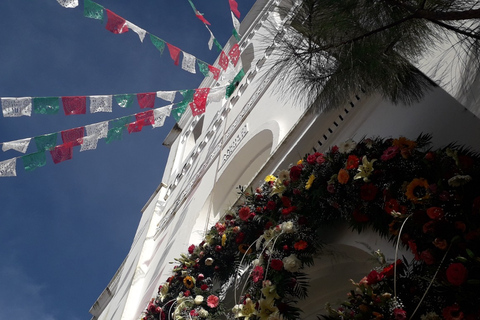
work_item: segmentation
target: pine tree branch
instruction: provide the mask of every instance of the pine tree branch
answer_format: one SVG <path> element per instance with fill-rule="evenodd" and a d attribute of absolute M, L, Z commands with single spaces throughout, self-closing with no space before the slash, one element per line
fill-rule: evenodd
<path fill-rule="evenodd" d="M 444 28 L 449 30 L 463 35 L 469 37 L 473 38 L 477 40 L 480 40 L 480 36 L 476 34 L 457 28 L 451 25 L 447 24 L 443 22 L 432 19 L 427 19 L 427 20 Z"/>
<path fill-rule="evenodd" d="M 414 17 L 415 16 L 411 15 L 406 17 L 389 24 L 376 29 L 365 33 L 357 37 L 347 40 L 343 41 L 339 43 L 330 45 L 316 49 L 314 52 L 324 51 L 330 49 L 336 48 L 344 45 L 353 43 L 361 40 L 394 27 L 414 18 Z"/>

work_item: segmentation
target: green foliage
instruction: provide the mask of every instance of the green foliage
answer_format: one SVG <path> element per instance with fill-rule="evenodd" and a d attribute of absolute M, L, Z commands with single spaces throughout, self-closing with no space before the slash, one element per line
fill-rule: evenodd
<path fill-rule="evenodd" d="M 279 91 L 293 93 L 300 99 L 319 110 L 334 108 L 348 101 L 351 96 L 361 90 L 368 94 L 379 93 L 395 103 L 400 102 L 410 104 L 420 100 L 426 91 L 435 85 L 411 64 L 438 47 L 449 38 L 454 45 L 444 52 L 445 60 L 440 63 L 451 63 L 453 54 L 466 53 L 466 59 L 462 62 L 465 67 L 463 73 L 475 72 L 478 68 L 479 38 L 477 27 L 480 14 L 479 1 L 432 0 L 413 0 L 409 1 L 391 0 L 376 1 L 372 0 L 305 0 L 296 9 L 291 25 L 280 42 L 277 65 L 283 74 L 280 79 L 288 79 L 283 82 Z M 291 10 L 293 3 L 282 10 Z"/>

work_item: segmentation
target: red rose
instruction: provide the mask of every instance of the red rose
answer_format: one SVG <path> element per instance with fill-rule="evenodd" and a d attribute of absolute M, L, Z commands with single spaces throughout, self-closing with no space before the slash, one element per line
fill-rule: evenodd
<path fill-rule="evenodd" d="M 291 200 L 287 197 L 283 196 L 281 199 L 282 203 L 285 208 L 287 208 L 291 207 Z"/>
<path fill-rule="evenodd" d="M 278 271 L 282 270 L 283 266 L 283 264 L 282 260 L 278 259 L 272 259 L 271 264 L 270 264 L 273 269 Z"/>
<path fill-rule="evenodd" d="M 350 170 L 351 169 L 357 169 L 359 165 L 359 158 L 357 156 L 353 155 L 349 155 L 347 159 L 346 169 Z"/>
<path fill-rule="evenodd" d="M 379 274 L 376 270 L 372 270 L 367 276 L 367 283 L 370 285 L 376 284 L 377 283 L 383 279 L 384 275 L 380 273 Z"/>
<path fill-rule="evenodd" d="M 195 250 L 195 245 L 193 244 L 189 246 L 188 249 L 189 254 L 193 254 L 194 248 Z"/>
<path fill-rule="evenodd" d="M 312 164 L 312 165 L 315 164 L 316 160 L 316 158 L 317 158 L 315 154 L 312 154 L 308 156 L 307 159 L 307 163 Z"/>
<path fill-rule="evenodd" d="M 360 190 L 360 193 L 362 200 L 369 201 L 370 201 L 374 200 L 378 190 L 378 188 L 374 185 L 370 183 L 363 185 Z"/>
<path fill-rule="evenodd" d="M 243 243 L 243 241 L 245 237 L 245 233 L 241 232 L 239 232 L 236 237 L 235 240 L 236 243 L 239 244 Z"/>
<path fill-rule="evenodd" d="M 276 206 L 276 203 L 273 201 L 271 200 L 267 202 L 266 208 L 269 210 L 274 210 Z"/>
<path fill-rule="evenodd" d="M 440 207 L 431 207 L 427 209 L 427 215 L 432 219 L 436 220 L 441 219 L 444 217 L 444 213 L 442 208 Z"/>
<path fill-rule="evenodd" d="M 435 259 L 430 250 L 425 250 L 420 253 L 420 259 L 424 261 L 427 265 L 431 265 L 435 263 Z"/>
<path fill-rule="evenodd" d="M 238 214 L 241 220 L 242 219 L 243 221 L 247 221 L 249 218 L 251 214 L 250 208 L 248 207 L 243 207 L 239 210 Z"/>
<path fill-rule="evenodd" d="M 291 207 L 283 209 L 282 210 L 282 215 L 289 215 L 291 213 L 296 210 L 296 206 L 291 206 Z"/>
<path fill-rule="evenodd" d="M 202 284 L 200 288 L 201 288 L 202 291 L 205 291 L 209 289 L 208 285 L 206 284 Z"/>
<path fill-rule="evenodd" d="M 397 308 L 393 310 L 394 319 L 397 320 L 405 320 L 407 319 L 407 315 L 405 310 L 398 308 Z"/>
<path fill-rule="evenodd" d="M 466 281 L 468 272 L 465 266 L 461 263 L 454 263 L 450 264 L 446 271 L 447 280 L 453 285 L 455 286 L 459 286 L 463 284 Z"/>
<path fill-rule="evenodd" d="M 302 167 L 297 165 L 298 166 L 293 166 L 290 170 L 290 178 L 293 182 L 294 181 L 298 180 L 300 176 L 302 171 Z"/>

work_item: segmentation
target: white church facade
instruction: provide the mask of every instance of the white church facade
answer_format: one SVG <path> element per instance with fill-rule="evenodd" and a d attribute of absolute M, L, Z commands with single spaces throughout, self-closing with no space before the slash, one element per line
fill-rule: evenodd
<path fill-rule="evenodd" d="M 241 24 L 241 62 L 231 74 L 237 74 L 243 66 L 245 74 L 230 98 L 209 102 L 203 115 L 193 117 L 189 109 L 167 136 L 163 144 L 171 150 L 162 180 L 142 210 L 142 216 L 129 253 L 115 275 L 90 310 L 94 320 L 138 320 L 161 283 L 170 276 L 174 258 L 187 251 L 189 245 L 201 242 L 205 233 L 238 199 L 237 185 L 258 187 L 266 176 L 287 168 L 308 153 L 314 151 L 324 152 L 331 146 L 350 139 L 358 141 L 369 136 L 416 138 L 421 133 L 433 134 L 433 143 L 437 148 L 455 140 L 480 151 L 480 119 L 469 110 L 474 104 L 474 99 L 465 100 L 455 98 L 441 87 L 435 88 L 420 102 L 412 106 L 395 105 L 378 96 L 367 96 L 361 92 L 351 97 L 350 102 L 339 109 L 322 113 L 312 112 L 285 94 L 278 94 L 278 72 L 270 67 L 275 56 L 276 39 L 283 36 L 283 25 L 290 17 L 278 13 L 279 0 L 258 0 Z M 363 242 L 380 248 L 386 245 L 373 236 L 363 235 L 361 239 L 346 230 L 333 230 L 332 246 L 350 254 L 350 261 L 338 261 L 316 266 L 315 277 L 325 282 L 333 268 L 342 269 L 336 276 L 346 278 L 362 277 L 370 268 L 365 259 L 368 254 Z M 320 302 L 305 302 L 306 318 L 315 318 L 325 301 Z M 343 289 L 333 293 L 319 291 L 317 296 L 324 300 L 338 297 L 348 291 L 348 282 Z M 218 85 L 212 78 L 206 78 L 200 87 L 214 87 Z M 235 43 L 232 39 L 225 47 L 227 51 Z M 272 24 L 278 32 L 272 35 Z M 446 88 L 451 94 L 455 89 Z"/>

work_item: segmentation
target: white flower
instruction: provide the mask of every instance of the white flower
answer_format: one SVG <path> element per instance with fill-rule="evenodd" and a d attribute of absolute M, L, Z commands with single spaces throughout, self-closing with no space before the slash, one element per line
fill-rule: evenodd
<path fill-rule="evenodd" d="M 290 180 L 290 175 L 288 170 L 283 170 L 281 171 L 280 171 L 278 175 L 278 179 L 281 181 L 286 181 Z"/>
<path fill-rule="evenodd" d="M 293 254 L 291 254 L 283 259 L 284 269 L 290 272 L 295 272 L 299 270 L 302 265 L 301 261 Z"/>
<path fill-rule="evenodd" d="M 208 311 L 202 308 L 200 308 L 200 310 L 198 312 L 200 317 L 207 318 L 209 314 Z"/>
<path fill-rule="evenodd" d="M 162 302 L 165 298 L 168 292 L 169 288 L 169 283 L 165 283 L 160 290 L 159 295 Z"/>
<path fill-rule="evenodd" d="M 356 142 L 351 139 L 348 140 L 344 142 L 339 145 L 339 152 L 344 153 L 348 153 L 352 151 L 356 146 Z"/>
<path fill-rule="evenodd" d="M 468 175 L 456 175 L 448 180 L 448 182 L 449 186 L 454 187 L 458 187 L 463 185 L 471 181 L 472 179 L 472 177 Z"/>
<path fill-rule="evenodd" d="M 201 295 L 197 295 L 194 300 L 194 301 L 196 305 L 200 305 L 204 300 L 204 297 Z"/>
<path fill-rule="evenodd" d="M 209 259 L 208 257 L 205 261 L 205 265 L 210 266 L 213 264 L 214 260 L 214 259 L 209 257 Z"/>
<path fill-rule="evenodd" d="M 295 231 L 294 228 L 294 223 L 291 221 L 285 221 L 287 222 L 283 222 L 281 226 L 281 230 L 286 233 L 293 233 Z"/>

